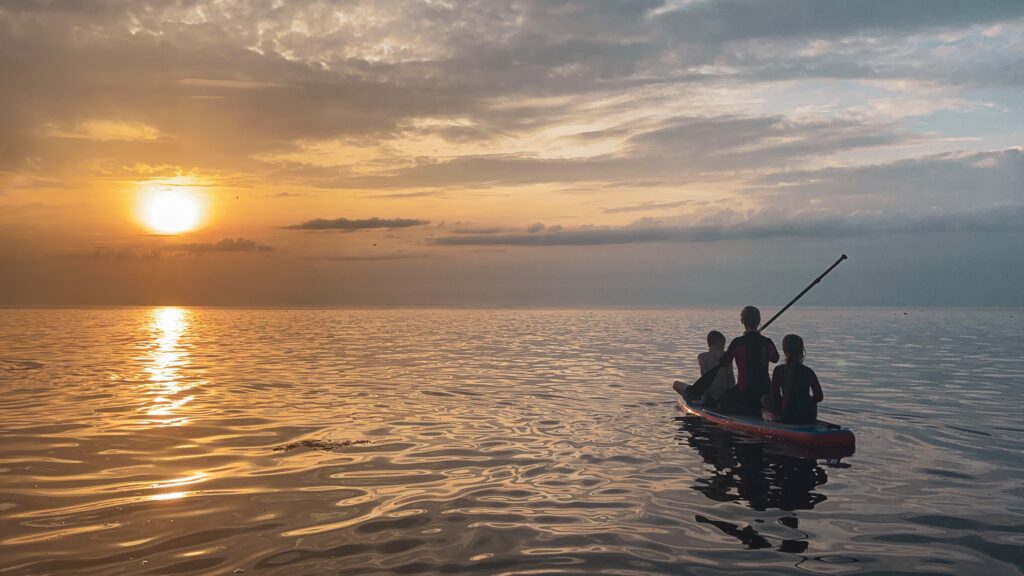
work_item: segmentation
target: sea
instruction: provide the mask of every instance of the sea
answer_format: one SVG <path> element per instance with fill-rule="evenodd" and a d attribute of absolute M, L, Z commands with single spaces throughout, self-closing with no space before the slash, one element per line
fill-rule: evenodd
<path fill-rule="evenodd" d="M 765 331 L 778 344 L 787 332 L 801 335 L 826 396 L 819 417 L 854 430 L 857 446 L 853 456 L 821 458 L 730 432 L 681 413 L 671 383 L 695 379 L 708 330 L 740 334 L 738 309 L 297 309 L 123 308 L 0 310 L 0 574 L 128 574 L 694 574 L 1021 575 L 1024 567 L 1024 311 L 1015 309 L 803 308 L 796 306 Z"/>

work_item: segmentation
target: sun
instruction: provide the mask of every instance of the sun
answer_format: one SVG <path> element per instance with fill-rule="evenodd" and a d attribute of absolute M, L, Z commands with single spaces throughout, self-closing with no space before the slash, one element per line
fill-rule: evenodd
<path fill-rule="evenodd" d="M 202 204 L 198 196 L 187 188 L 178 187 L 174 188 L 161 187 L 144 191 L 141 206 L 141 218 L 145 225 L 158 233 L 167 234 L 177 234 L 193 230 L 200 224 L 202 215 Z"/>

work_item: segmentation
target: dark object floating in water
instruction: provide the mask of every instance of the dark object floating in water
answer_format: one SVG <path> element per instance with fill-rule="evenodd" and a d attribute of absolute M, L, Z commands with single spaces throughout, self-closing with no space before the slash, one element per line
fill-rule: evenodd
<path fill-rule="evenodd" d="M 696 403 L 680 400 L 679 405 L 683 411 L 703 418 L 728 429 L 744 433 L 748 435 L 779 441 L 815 451 L 821 450 L 829 452 L 821 457 L 839 457 L 852 455 L 855 450 L 855 436 L 849 429 L 819 420 L 813 424 L 785 424 L 765 421 L 758 417 L 723 413 Z"/>
<path fill-rule="evenodd" d="M 42 363 L 33 361 L 25 360 L 0 359 L 0 368 L 7 370 L 14 371 L 38 369 L 43 367 Z"/>
<path fill-rule="evenodd" d="M 366 440 L 354 440 L 337 441 L 321 440 L 302 440 L 274 448 L 275 451 L 289 451 L 299 448 L 307 448 L 315 450 L 331 451 L 349 446 L 365 444 L 371 443 Z"/>

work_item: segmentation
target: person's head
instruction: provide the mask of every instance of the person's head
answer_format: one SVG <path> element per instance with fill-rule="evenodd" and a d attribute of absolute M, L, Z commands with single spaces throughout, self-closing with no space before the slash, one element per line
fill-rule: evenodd
<path fill-rule="evenodd" d="M 782 343 L 783 351 L 786 358 L 787 362 L 791 361 L 802 362 L 805 354 L 804 342 L 800 336 L 793 334 L 788 334 L 783 338 Z"/>
<path fill-rule="evenodd" d="M 761 316 L 759 309 L 753 306 L 747 306 L 742 309 L 740 316 L 741 322 L 747 330 L 756 330 L 760 324 Z"/>
<path fill-rule="evenodd" d="M 713 349 L 720 348 L 724 347 L 726 342 L 725 336 L 720 332 L 716 330 L 711 330 L 707 335 L 707 342 L 709 349 Z"/>

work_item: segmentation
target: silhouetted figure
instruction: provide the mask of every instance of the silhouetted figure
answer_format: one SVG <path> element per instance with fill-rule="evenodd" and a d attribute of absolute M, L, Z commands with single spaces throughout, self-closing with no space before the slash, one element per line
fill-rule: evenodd
<path fill-rule="evenodd" d="M 724 368 L 735 360 L 737 369 L 736 386 L 728 390 L 719 400 L 718 405 L 721 410 L 738 414 L 761 415 L 761 398 L 770 392 L 770 384 L 768 365 L 779 361 L 779 353 L 772 340 L 758 333 L 761 317 L 759 309 L 753 306 L 746 306 L 741 312 L 740 318 L 744 328 L 744 334 L 732 341 L 718 363 Z"/>
<path fill-rule="evenodd" d="M 823 399 L 823 393 L 815 373 L 803 364 L 805 350 L 802 338 L 794 334 L 788 334 L 783 339 L 783 349 L 786 359 L 785 363 L 776 367 L 772 375 L 771 394 L 762 398 L 763 415 L 766 420 L 795 424 L 814 423 L 817 419 L 817 406 Z"/>
<path fill-rule="evenodd" d="M 732 367 L 728 366 L 724 368 L 719 368 L 715 378 L 708 389 L 696 400 L 705 406 L 717 406 L 719 400 L 727 390 L 736 385 Z M 726 339 L 721 332 L 714 330 L 707 334 L 708 351 L 697 355 L 701 376 L 718 365 L 725 352 Z"/>

